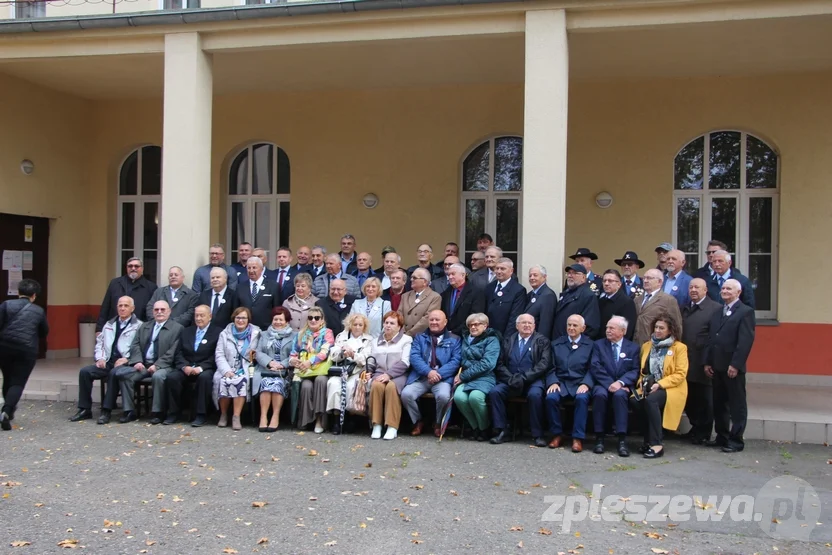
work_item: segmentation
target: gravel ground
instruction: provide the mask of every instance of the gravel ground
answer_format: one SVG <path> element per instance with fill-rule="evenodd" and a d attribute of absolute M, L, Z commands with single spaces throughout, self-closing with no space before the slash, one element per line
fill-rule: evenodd
<path fill-rule="evenodd" d="M 549 553 L 596 554 L 621 553 L 832 553 L 832 451 L 828 447 L 751 441 L 742 453 L 731 455 L 670 440 L 665 459 L 647 461 L 636 455 L 624 460 L 613 453 L 594 455 L 590 448 L 582 454 L 530 447 L 525 439 L 499 446 L 449 438 L 440 442 L 429 436 L 382 441 L 355 434 L 335 436 L 286 429 L 267 435 L 249 427 L 238 433 L 214 427 L 151 426 L 144 422 L 99 426 L 93 421 L 69 423 L 74 407 L 68 403 L 24 402 L 19 409 L 13 432 L 0 432 L 0 471 L 2 483 L 0 546 L 1 553 L 51 553 L 62 551 L 59 542 L 77 539 L 76 550 L 106 554 L 166 553 Z M 712 515 L 724 507 L 708 507 L 707 495 L 755 495 L 768 481 L 779 476 L 803 478 L 817 493 L 795 511 L 809 541 L 776 539 L 764 533 L 758 522 L 697 522 L 626 522 L 617 514 L 573 523 L 566 533 L 559 522 L 541 520 L 550 504 L 544 496 L 586 495 L 603 483 L 600 497 L 632 498 L 637 495 L 695 495 Z M 31 542 L 16 549 L 12 542 Z"/>

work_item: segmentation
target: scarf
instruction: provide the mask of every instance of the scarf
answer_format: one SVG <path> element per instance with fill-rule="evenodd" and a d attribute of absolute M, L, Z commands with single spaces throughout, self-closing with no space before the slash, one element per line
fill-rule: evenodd
<path fill-rule="evenodd" d="M 663 371 L 664 359 L 670 347 L 676 340 L 671 336 L 663 340 L 657 340 L 655 337 L 651 336 L 651 350 L 649 356 L 649 368 L 650 372 L 656 381 L 662 379 L 663 375 Z"/>
<path fill-rule="evenodd" d="M 244 369 L 244 361 L 246 361 L 246 354 L 248 353 L 252 334 L 252 326 L 249 324 L 244 331 L 239 331 L 232 323 L 231 328 L 232 336 L 238 344 L 242 340 L 242 346 L 238 347 L 238 356 L 237 373 Z"/>
<path fill-rule="evenodd" d="M 283 343 L 293 332 L 293 329 L 288 325 L 280 329 L 276 329 L 270 325 L 263 333 L 264 339 L 268 347 L 273 352 L 272 359 L 279 363 L 281 362 L 281 351 Z"/>
<path fill-rule="evenodd" d="M 327 328 L 323 327 L 315 333 L 309 327 L 305 327 L 301 335 L 299 335 L 296 343 L 297 351 L 300 353 L 305 353 L 311 357 L 318 354 L 325 342 Z"/>

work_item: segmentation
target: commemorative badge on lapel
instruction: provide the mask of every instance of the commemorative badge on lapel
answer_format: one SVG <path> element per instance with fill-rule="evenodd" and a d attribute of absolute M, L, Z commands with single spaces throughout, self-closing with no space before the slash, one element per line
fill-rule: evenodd
<path fill-rule="evenodd" d="M 622 352 L 623 353 L 620 353 L 619 357 L 622 359 L 626 358 L 626 354 Z"/>
<path fill-rule="evenodd" d="M 497 296 L 500 297 L 504 296 L 503 295 L 503 292 L 501 291 L 499 292 L 497 292 Z"/>
<path fill-rule="evenodd" d="M 226 300 L 224 299 L 220 299 L 220 304 L 225 304 L 226 302 Z"/>
<path fill-rule="evenodd" d="M 259 290 L 262 291 L 266 289 L 264 285 L 260 285 Z"/>
<path fill-rule="evenodd" d="M 342 309 L 346 308 L 346 304 L 342 302 L 339 305 L 340 308 Z"/>
<path fill-rule="evenodd" d="M 208 339 L 203 339 L 201 342 L 201 344 L 206 344 L 208 343 L 207 340 Z"/>
<path fill-rule="evenodd" d="M 675 284 L 672 288 L 673 291 L 678 291 L 678 286 L 675 286 Z"/>
<path fill-rule="evenodd" d="M 726 316 L 731 316 L 732 312 L 733 311 L 729 310 L 726 312 Z"/>
<path fill-rule="evenodd" d="M 535 303 L 537 299 L 538 298 L 534 297 L 531 299 L 531 303 Z"/>
<path fill-rule="evenodd" d="M 667 355 L 668 357 L 673 355 L 673 351 L 668 349 L 666 357 Z"/>
<path fill-rule="evenodd" d="M 578 346 L 577 344 L 573 344 L 572 347 L 573 350 L 575 350 L 579 347 Z"/>

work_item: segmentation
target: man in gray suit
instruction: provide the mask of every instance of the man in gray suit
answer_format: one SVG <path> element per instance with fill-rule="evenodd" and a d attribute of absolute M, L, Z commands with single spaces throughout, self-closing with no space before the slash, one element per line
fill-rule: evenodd
<path fill-rule="evenodd" d="M 198 303 L 199 295 L 184 284 L 184 272 L 179 266 L 171 266 L 168 277 L 169 285 L 157 288 L 146 307 L 146 317 L 144 321 L 150 321 L 154 319 L 153 308 L 157 301 L 162 300 L 167 301 L 171 308 L 170 319 L 184 327 L 190 326 L 193 321 L 194 310 Z"/>
<path fill-rule="evenodd" d="M 154 320 L 146 322 L 140 327 L 133 340 L 127 365 L 114 369 L 121 389 L 124 413 L 119 421 L 125 423 L 136 420 L 134 401 L 135 383 L 148 376 L 152 376 L 153 390 L 152 410 L 153 414 L 152 424 L 159 424 L 164 420 L 163 405 L 165 398 L 164 380 L 168 373 L 172 369 L 179 344 L 179 338 L 183 327 L 170 319 L 171 310 L 166 300 L 159 300 L 153 306 Z"/>
<path fill-rule="evenodd" d="M 655 318 L 662 314 L 666 314 L 678 325 L 678 329 L 682 330 L 682 318 L 678 303 L 675 298 L 662 291 L 663 277 L 662 271 L 655 269 L 651 269 L 644 274 L 643 281 L 644 293 L 634 298 L 637 320 L 634 341 L 639 347 L 650 340 L 653 331 L 651 326 Z"/>
<path fill-rule="evenodd" d="M 354 276 L 342 273 L 341 256 L 338 254 L 328 254 L 325 260 L 326 273 L 315 278 L 313 284 L 313 295 L 321 300 L 329 296 L 329 287 L 331 282 L 337 279 L 343 280 L 346 285 L 347 290 L 346 294 L 355 298 L 361 297 L 361 293 L 358 285 L 358 281 Z"/>
<path fill-rule="evenodd" d="M 721 309 L 721 305 L 708 297 L 707 283 L 702 278 L 693 278 L 687 288 L 691 301 L 682 308 L 682 312 L 684 328 L 682 341 L 687 347 L 689 366 L 687 377 L 688 389 L 685 411 L 693 428 L 685 435 L 694 444 L 699 445 L 709 440 L 714 422 L 712 390 L 712 380 L 704 371 L 704 351 L 709 340 L 710 324 L 714 314 Z"/>

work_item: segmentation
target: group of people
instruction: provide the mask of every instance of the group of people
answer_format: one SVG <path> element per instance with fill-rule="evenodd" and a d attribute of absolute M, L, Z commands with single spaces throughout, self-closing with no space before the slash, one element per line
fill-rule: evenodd
<path fill-rule="evenodd" d="M 603 453 L 608 429 L 618 437 L 618 454 L 629 456 L 626 438 L 630 409 L 643 414 L 645 441 L 641 450 L 646 458 L 663 456 L 662 429 L 677 430 L 683 410 L 694 426 L 688 435 L 694 443 L 720 446 L 729 452 L 742 450 L 746 413 L 744 372 L 755 334 L 753 286 L 735 267 L 724 243 L 710 241 L 707 264 L 689 275 L 685 270 L 685 254 L 664 242 L 656 248 L 657 265 L 638 276 L 645 263 L 630 250 L 599 276 L 592 269 L 598 255 L 583 247 L 572 254 L 560 296 L 549 287 L 546 267 L 535 265 L 528 270 L 529 291 L 516 279 L 513 261 L 484 233 L 466 268 L 455 243 L 446 243 L 441 264 L 434 264 L 431 245 L 417 247 L 417 265 L 402 269 L 400 256 L 392 246 L 383 248 L 381 266 L 374 269 L 371 254 L 357 251 L 353 235 L 342 236 L 338 253 L 328 253 L 323 246 L 278 249 L 276 269 L 268 269 L 268 253 L 245 242 L 238 247 L 238 263 L 226 266 L 223 245 L 211 245 L 208 264 L 197 269 L 189 289 L 179 267 L 169 269 L 167 286 L 158 287 L 145 277 L 140 259 L 128 259 L 125 274 L 111 281 L 100 310 L 94 364 L 80 369 L 77 421 L 92 418 L 92 383 L 100 378 L 107 389 L 98 423 L 108 423 L 120 392 L 123 410 L 120 423 L 137 419 L 134 397 L 137 382 L 152 382 L 152 424 L 180 422 L 184 387 L 190 381 L 195 392 L 190 411 L 193 426 L 205 425 L 214 407 L 219 410 L 218 426 L 241 430 L 240 416 L 247 400 L 260 403 L 260 431 L 277 430 L 284 401 L 291 398 L 291 416 L 298 426 L 341 433 L 346 412 L 362 412 L 370 418 L 372 438 L 396 438 L 403 408 L 413 423 L 411 435 L 424 433 L 419 399 L 430 392 L 436 401 L 433 430 L 437 437 L 452 405 L 466 418 L 472 439 L 499 444 L 509 439 L 507 404 L 513 397 L 526 397 L 534 445 L 558 448 L 563 441 L 562 409 L 565 402 L 574 406 L 571 450 L 581 452 L 591 403 L 596 453 Z M 9 308 L 0 309 L 0 357 L 6 347 Z M 7 398 L 0 424 L 14 413 Z"/>

